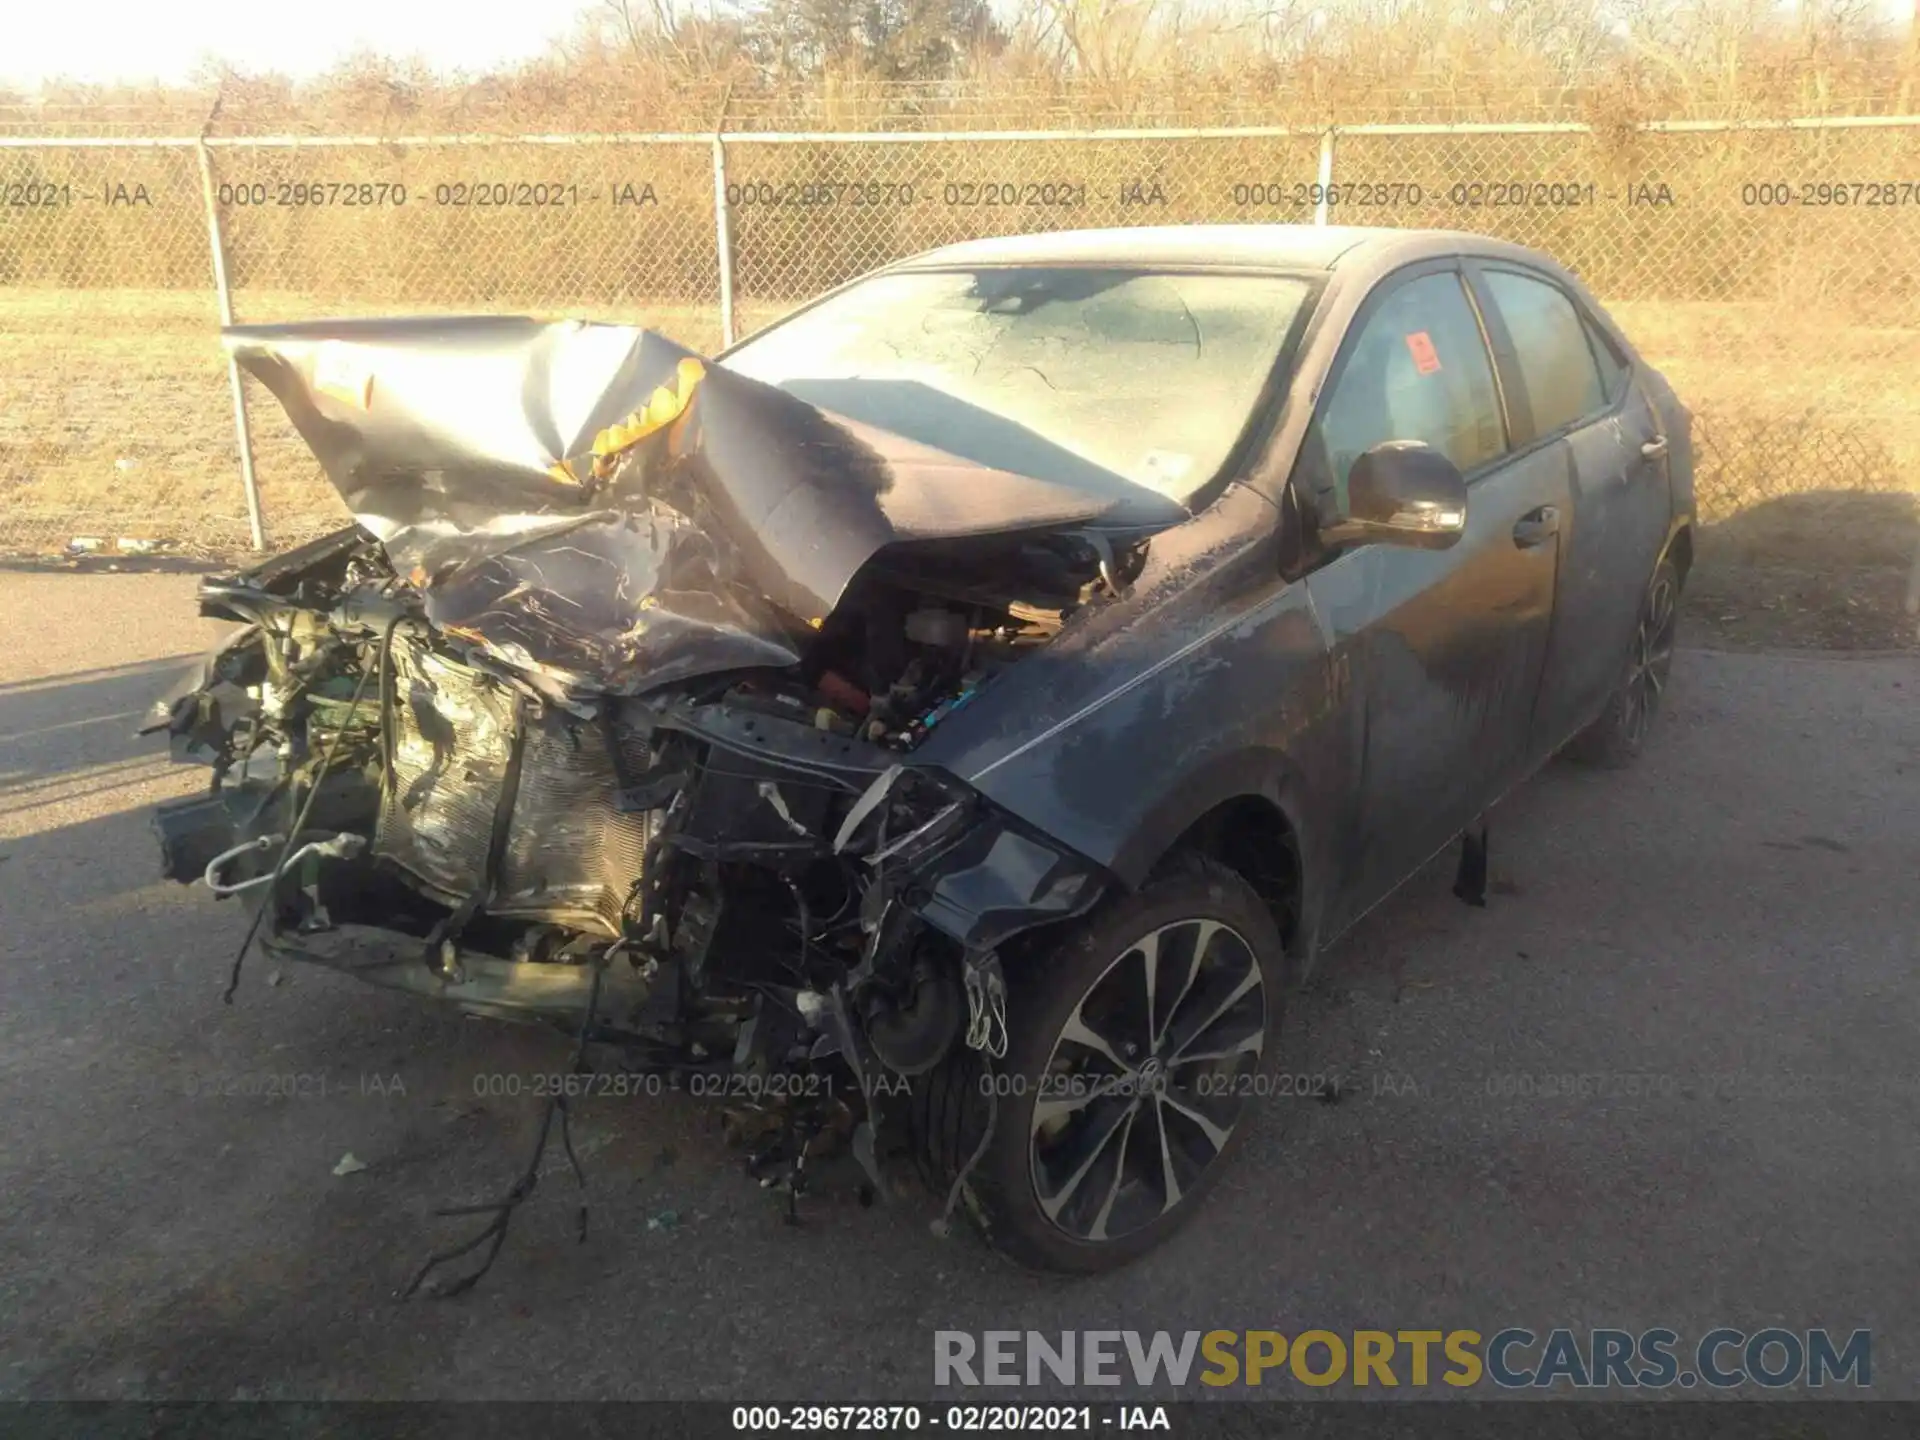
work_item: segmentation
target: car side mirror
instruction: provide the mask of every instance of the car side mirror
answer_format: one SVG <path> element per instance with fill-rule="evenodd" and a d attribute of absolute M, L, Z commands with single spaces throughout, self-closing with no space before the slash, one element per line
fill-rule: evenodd
<path fill-rule="evenodd" d="M 1466 529 L 1467 487 L 1461 471 L 1447 456 L 1421 441 L 1387 441 L 1374 446 L 1356 458 L 1348 477 L 1347 513 L 1321 531 L 1321 540 L 1332 545 L 1381 543 L 1435 550 L 1451 548 Z"/>

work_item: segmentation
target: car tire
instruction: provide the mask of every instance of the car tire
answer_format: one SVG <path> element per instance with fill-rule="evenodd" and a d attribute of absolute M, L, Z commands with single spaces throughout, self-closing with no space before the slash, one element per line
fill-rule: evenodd
<path fill-rule="evenodd" d="M 963 1173 L 968 1213 L 993 1248 L 1029 1268 L 1085 1274 L 1117 1268 L 1158 1245 L 1193 1216 L 1245 1137 L 1275 1054 L 1287 968 L 1283 940 L 1266 903 L 1239 874 L 1211 859 L 1190 855 L 1172 862 L 1138 891 L 1109 902 L 1055 943 L 1008 964 L 1007 1050 L 989 1072 L 977 1051 L 960 1049 L 918 1092 L 918 1124 L 924 1173 L 938 1184 Z"/>
<path fill-rule="evenodd" d="M 1598 718 L 1567 745 L 1565 753 L 1577 762 L 1604 768 L 1622 768 L 1639 758 L 1669 681 L 1681 591 L 1680 575 L 1669 559 L 1662 557 L 1642 599 L 1639 617 L 1622 676 Z"/>

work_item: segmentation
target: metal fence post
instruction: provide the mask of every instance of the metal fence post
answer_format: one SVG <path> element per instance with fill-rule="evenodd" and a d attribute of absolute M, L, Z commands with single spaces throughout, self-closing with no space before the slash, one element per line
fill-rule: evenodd
<path fill-rule="evenodd" d="M 266 548 L 243 382 L 237 362 L 229 350 L 226 359 L 233 404 L 243 483 L 253 549 L 257 552 Z M 234 319 L 224 253 L 224 247 L 209 149 L 202 136 L 197 148 L 214 278 L 222 327 L 233 325 Z"/>
<path fill-rule="evenodd" d="M 712 141 L 715 218 L 722 348 L 731 346 L 735 339 L 732 261 L 724 145 L 720 134 L 717 130 Z"/>
<path fill-rule="evenodd" d="M 1330 126 L 1322 133 L 1317 176 L 1318 197 L 1315 209 L 1314 224 L 1323 227 L 1328 224 L 1329 212 L 1328 192 L 1332 182 L 1335 130 Z"/>

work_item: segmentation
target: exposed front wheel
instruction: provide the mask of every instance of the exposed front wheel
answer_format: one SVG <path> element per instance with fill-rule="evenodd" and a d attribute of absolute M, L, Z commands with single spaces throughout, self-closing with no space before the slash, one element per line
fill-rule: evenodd
<path fill-rule="evenodd" d="M 1567 755 L 1583 762 L 1615 769 L 1630 763 L 1640 755 L 1647 733 L 1663 699 L 1670 676 L 1677 624 L 1680 589 L 1679 573 L 1669 560 L 1662 558 L 1649 584 L 1622 679 L 1599 718 L 1568 745 Z"/>
<path fill-rule="evenodd" d="M 1284 967 L 1282 940 L 1261 898 L 1235 872 L 1208 860 L 1190 859 L 1097 914 L 1056 949 L 1026 958 L 1008 986 L 1008 1054 L 976 1087 L 992 1093 L 996 1110 L 992 1139 L 968 1180 L 972 1208 L 990 1243 L 1026 1265 L 1091 1273 L 1123 1264 L 1158 1244 L 1191 1217 L 1229 1160 L 1257 1107 L 1256 1084 L 1278 1028 Z"/>

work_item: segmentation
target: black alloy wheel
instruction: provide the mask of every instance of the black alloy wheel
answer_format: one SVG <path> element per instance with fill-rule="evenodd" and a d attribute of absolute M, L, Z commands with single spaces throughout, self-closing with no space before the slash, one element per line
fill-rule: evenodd
<path fill-rule="evenodd" d="M 1265 902 L 1238 873 L 1210 859 L 1188 855 L 1132 894 L 1110 901 L 1055 947 L 1030 955 L 1008 977 L 1007 1054 L 969 1087 L 994 1098 L 994 1133 L 966 1185 L 974 1217 L 993 1246 L 1029 1267 L 1087 1273 L 1114 1268 L 1158 1245 L 1193 1215 L 1250 1127 L 1281 1018 L 1285 959 L 1280 933 Z"/>
<path fill-rule="evenodd" d="M 1673 663 L 1681 589 L 1680 575 L 1670 561 L 1661 559 L 1645 593 L 1621 680 L 1598 718 L 1566 746 L 1566 753 L 1576 760 L 1608 768 L 1621 768 L 1639 757 L 1668 687 Z"/>

